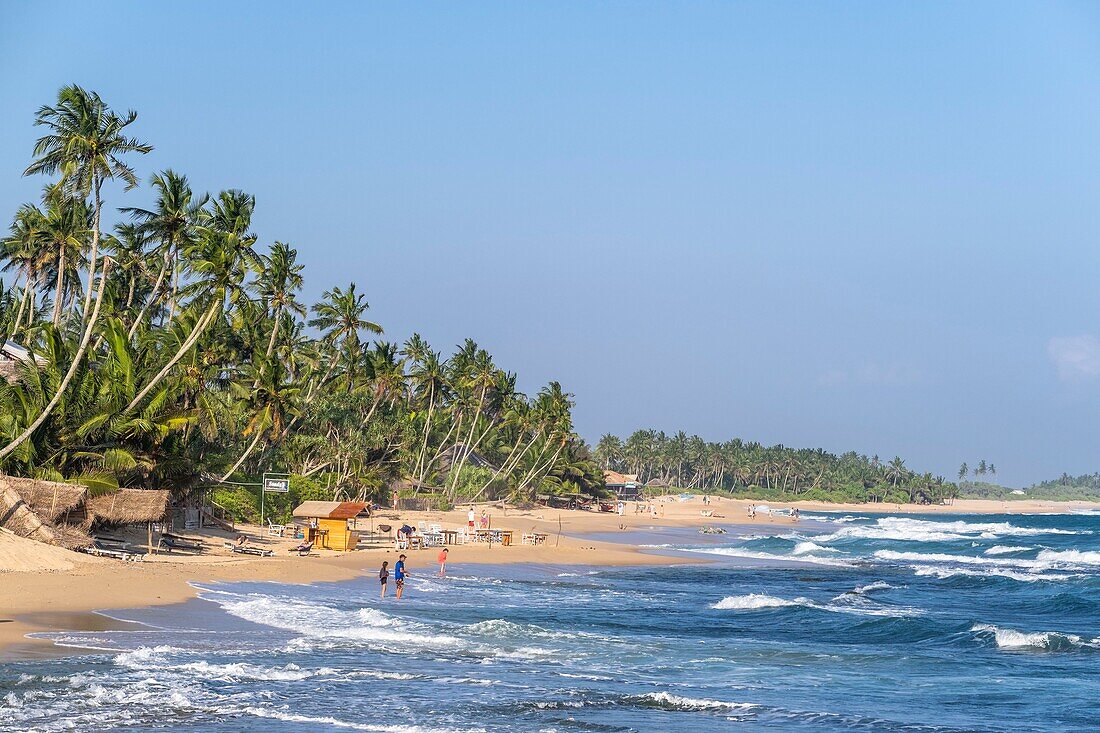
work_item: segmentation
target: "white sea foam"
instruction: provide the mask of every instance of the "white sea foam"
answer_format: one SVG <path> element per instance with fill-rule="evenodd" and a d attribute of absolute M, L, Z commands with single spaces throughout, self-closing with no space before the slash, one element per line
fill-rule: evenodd
<path fill-rule="evenodd" d="M 1050 550 L 1042 550 L 1035 559 L 961 555 L 938 553 L 901 552 L 890 550 L 879 550 L 874 553 L 874 557 L 881 560 L 925 564 L 976 566 L 987 569 L 1008 569 L 1033 573 L 1042 573 L 1048 571 L 1087 571 L 1100 565 L 1100 552 L 1071 550 L 1058 551 Z"/>
<path fill-rule="evenodd" d="M 1065 651 L 1077 648 L 1096 647 L 1098 640 L 1087 641 L 1077 635 L 1058 632 L 1025 632 L 1007 628 L 1002 628 L 989 624 L 978 624 L 972 627 L 971 631 L 978 633 L 991 633 L 998 648 L 1010 650 L 1024 650 L 1029 649 L 1051 651 Z"/>
<path fill-rule="evenodd" d="M 309 641 L 291 642 L 288 651 L 307 651 L 320 643 L 328 647 L 368 645 L 381 650 L 404 653 L 413 650 L 447 653 L 461 652 L 483 656 L 522 660 L 552 658 L 557 654 L 554 650 L 528 645 L 515 646 L 507 643 L 528 639 L 532 634 L 514 635 L 514 639 L 502 639 L 500 634 L 478 634 L 475 627 L 464 628 L 461 635 L 446 633 L 425 624 L 396 617 L 374 608 L 363 608 L 351 613 L 321 605 L 293 599 L 264 596 L 232 596 L 220 595 L 211 598 L 231 614 L 250 621 L 300 634 Z"/>
<path fill-rule="evenodd" d="M 835 533 L 815 537 L 817 541 L 826 543 L 846 539 L 864 539 L 927 542 L 945 542 L 954 540 L 979 538 L 988 539 L 1011 536 L 1068 535 L 1079 534 L 1075 531 L 1052 528 L 1035 528 L 1019 527 L 1006 522 L 998 523 L 972 523 L 964 521 L 932 521 L 901 517 L 882 517 L 872 525 L 860 525 L 843 527 Z"/>
<path fill-rule="evenodd" d="M 746 710 L 758 707 L 755 703 L 731 702 L 700 698 L 694 698 L 676 695 L 664 691 L 655 693 L 648 693 L 634 699 L 656 702 L 659 706 L 677 710 Z"/>
<path fill-rule="evenodd" d="M 1093 566 L 1100 565 L 1100 552 L 1094 551 L 1082 551 L 1071 549 L 1058 551 L 1054 550 L 1043 550 L 1038 553 L 1036 560 L 1041 563 L 1047 563 L 1057 566 Z"/>
<path fill-rule="evenodd" d="M 811 541 L 804 541 L 798 543 L 792 551 L 792 554 L 796 556 L 800 556 L 815 552 L 831 552 L 835 553 L 840 551 L 834 548 L 828 548 Z"/>
<path fill-rule="evenodd" d="M 1027 573 L 1001 568 L 975 569 L 969 568 L 913 565 L 912 568 L 917 576 L 928 576 L 943 579 L 961 576 L 976 577 L 1001 577 L 1023 582 L 1062 581 L 1078 577 L 1072 574 L 1031 572 Z"/>
<path fill-rule="evenodd" d="M 739 596 L 727 596 L 710 607 L 719 610 L 751 611 L 756 610 L 789 607 L 802 607 L 827 612 L 869 616 L 902 617 L 909 617 L 923 614 L 919 609 L 874 607 L 863 605 L 839 605 L 818 603 L 809 598 L 799 597 L 792 600 L 756 593 Z"/>
<path fill-rule="evenodd" d="M 895 587 L 884 581 L 877 581 L 867 585 L 858 587 L 850 592 L 861 595 L 875 591 L 892 589 Z"/>
<path fill-rule="evenodd" d="M 340 674 L 336 669 L 325 667 L 314 669 L 303 669 L 294 664 L 289 664 L 282 667 L 264 667 L 243 663 L 215 664 L 203 661 L 172 665 L 171 669 L 182 671 L 204 678 L 219 679 L 274 681 L 297 681 L 319 676 L 334 676 Z"/>
<path fill-rule="evenodd" d="M 808 554 L 799 556 L 787 555 L 778 555 L 738 548 L 726 547 L 706 547 L 702 548 L 688 547 L 679 547 L 674 549 L 690 552 L 771 561 L 809 563 L 842 567 L 849 567 L 850 563 L 838 559 L 822 557 Z"/>
<path fill-rule="evenodd" d="M 802 601 L 803 599 L 793 601 L 762 594 L 753 594 L 726 597 L 711 606 L 711 608 L 721 610 L 753 610 L 763 608 L 786 607 L 786 606 L 805 605 Z"/>
<path fill-rule="evenodd" d="M 1028 551 L 1035 549 L 1033 546 L 1014 546 L 996 545 L 985 550 L 984 555 L 1002 555 Z"/>
<path fill-rule="evenodd" d="M 244 708 L 243 712 L 258 717 L 298 723 L 329 726 L 337 728 L 384 733 L 442 733 L 440 729 L 427 728 L 413 725 L 381 725 L 346 721 L 327 716 L 308 716 L 275 709 L 251 706 Z"/>

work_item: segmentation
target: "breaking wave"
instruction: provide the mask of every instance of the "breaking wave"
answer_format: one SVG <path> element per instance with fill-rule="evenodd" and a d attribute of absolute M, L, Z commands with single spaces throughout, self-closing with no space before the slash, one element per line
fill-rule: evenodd
<path fill-rule="evenodd" d="M 970 630 L 980 635 L 992 635 L 997 647 L 1001 649 L 1014 650 L 1070 651 L 1092 648 L 1097 648 L 1099 639 L 1088 641 L 1077 635 L 1051 631 L 1043 632 L 1025 632 L 988 624 L 977 624 Z"/>
<path fill-rule="evenodd" d="M 799 597 L 791 600 L 763 594 L 752 594 L 737 596 L 728 596 L 711 605 L 712 610 L 725 610 L 748 611 L 789 607 L 802 607 L 819 611 L 867 616 L 879 616 L 903 618 L 921 615 L 920 609 L 905 608 L 871 607 L 864 605 L 839 605 L 818 603 L 809 598 Z"/>

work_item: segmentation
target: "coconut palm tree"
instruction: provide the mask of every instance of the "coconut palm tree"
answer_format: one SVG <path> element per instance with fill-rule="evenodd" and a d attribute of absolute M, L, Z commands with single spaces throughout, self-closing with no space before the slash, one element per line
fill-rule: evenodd
<path fill-rule="evenodd" d="M 272 356 L 280 327 L 282 313 L 287 312 L 304 317 L 307 309 L 297 300 L 297 294 L 304 285 L 302 274 L 304 266 L 296 263 L 297 251 L 286 244 L 275 241 L 268 255 L 261 257 L 261 273 L 253 288 L 270 311 L 271 331 L 265 354 L 265 362 Z"/>
<path fill-rule="evenodd" d="M 261 262 L 252 247 L 256 238 L 237 230 L 243 222 L 241 217 L 222 217 L 215 215 L 209 217 L 205 225 L 198 228 L 198 239 L 185 252 L 197 280 L 181 290 L 181 295 L 194 297 L 191 305 L 199 316 L 191 332 L 164 366 L 133 399 L 123 412 L 129 412 L 136 408 L 195 344 L 216 318 L 243 297 L 245 281 L 249 273 L 257 271 Z M 222 192 L 220 201 L 239 201 L 238 192 Z M 233 226 L 234 230 L 226 230 L 222 226 Z"/>
<path fill-rule="evenodd" d="M 143 321 L 149 308 L 158 302 L 166 276 L 171 275 L 171 288 L 168 304 L 167 323 L 171 323 L 175 316 L 181 271 L 181 253 L 194 243 L 198 224 L 203 210 L 209 200 L 207 193 L 197 197 L 190 187 L 187 177 L 169 169 L 152 176 L 149 183 L 157 194 L 153 209 L 128 207 L 120 210 L 131 216 L 145 234 L 158 244 L 152 255 L 160 260 L 157 277 L 145 306 L 130 328 L 130 337 Z"/>
<path fill-rule="evenodd" d="M 135 171 L 122 159 L 130 153 L 149 153 L 153 147 L 127 136 L 126 128 L 137 120 L 137 113 L 132 110 L 123 115 L 113 112 L 95 92 L 89 92 L 74 84 L 59 89 L 56 106 L 41 106 L 36 116 L 35 125 L 47 127 L 48 132 L 36 141 L 33 154 L 37 158 L 24 170 L 24 175 L 60 173 L 63 184 L 71 196 L 86 199 L 90 194 L 94 201 L 91 242 L 83 314 L 84 321 L 88 318 L 98 259 L 102 202 L 101 188 L 105 180 L 121 179 L 127 191 L 137 186 Z"/>
<path fill-rule="evenodd" d="M 354 383 L 356 368 L 361 352 L 360 331 L 366 331 L 377 334 L 383 333 L 382 326 L 363 318 L 369 307 L 364 295 L 356 293 L 356 286 L 353 281 L 346 290 L 336 287 L 324 292 L 322 302 L 312 306 L 316 317 L 309 321 L 309 325 L 322 330 L 325 340 L 334 346 L 338 345 L 345 365 L 346 391 L 350 392 Z M 327 381 L 327 376 L 322 381 Z"/>

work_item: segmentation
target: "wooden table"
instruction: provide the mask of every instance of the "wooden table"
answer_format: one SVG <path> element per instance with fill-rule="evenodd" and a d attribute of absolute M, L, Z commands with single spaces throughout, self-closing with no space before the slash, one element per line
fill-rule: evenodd
<path fill-rule="evenodd" d="M 441 531 L 443 538 L 444 545 L 452 545 L 457 544 L 458 530 L 451 530 L 445 529 Z"/>

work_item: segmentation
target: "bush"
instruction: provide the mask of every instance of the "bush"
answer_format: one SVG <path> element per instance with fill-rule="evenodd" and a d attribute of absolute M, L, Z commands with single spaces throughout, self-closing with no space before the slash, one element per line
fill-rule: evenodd
<path fill-rule="evenodd" d="M 461 468 L 454 494 L 457 500 L 472 499 L 480 493 L 482 488 L 493 477 L 493 471 L 487 468 L 466 465 Z M 480 498 L 486 498 L 484 494 Z"/>

